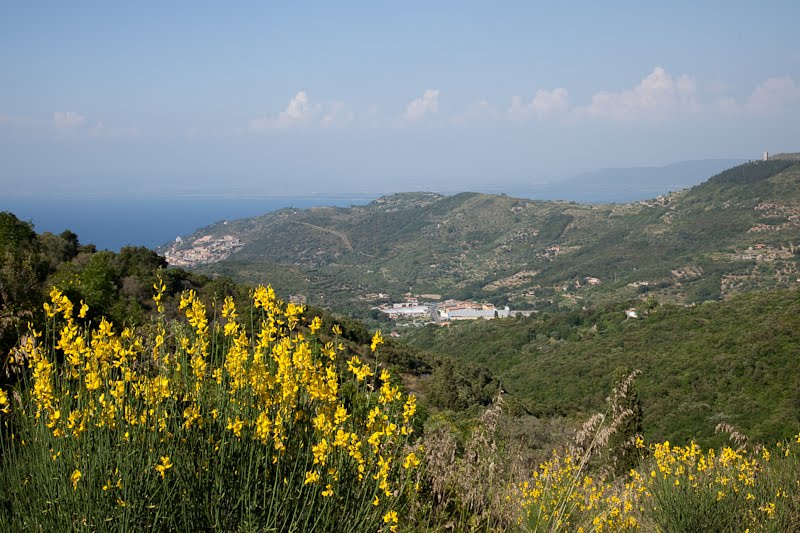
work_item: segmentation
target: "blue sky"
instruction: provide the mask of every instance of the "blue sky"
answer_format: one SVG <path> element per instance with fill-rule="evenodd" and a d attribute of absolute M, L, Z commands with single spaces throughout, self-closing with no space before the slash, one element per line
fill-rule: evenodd
<path fill-rule="evenodd" d="M 212 194 L 253 195 L 376 193 L 424 189 L 444 191 L 513 189 L 597 168 L 669 164 L 679 160 L 714 158 L 759 158 L 762 151 L 800 151 L 800 2 L 675 1 L 639 2 L 130 2 L 5 2 L 0 20 L 0 188 L 7 195 L 93 195 L 104 196 Z"/>

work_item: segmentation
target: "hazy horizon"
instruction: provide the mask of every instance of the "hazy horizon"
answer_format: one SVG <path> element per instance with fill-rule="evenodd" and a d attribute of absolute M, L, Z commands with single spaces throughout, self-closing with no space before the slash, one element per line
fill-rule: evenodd
<path fill-rule="evenodd" d="M 708 158 L 683 161 L 675 161 L 664 165 L 620 167 L 607 167 L 588 169 L 578 173 L 559 175 L 536 181 L 522 181 L 514 183 L 487 183 L 471 188 L 461 188 L 456 185 L 446 185 L 437 188 L 420 184 L 419 188 L 397 189 L 381 189 L 358 191 L 341 190 L 332 192 L 310 191 L 299 191 L 280 194 L 225 190 L 211 191 L 171 191 L 154 194 L 148 191 L 138 191 L 122 194 L 111 191 L 81 191 L 65 190 L 59 193 L 45 195 L 48 199 L 59 200 L 87 199 L 92 200 L 115 199 L 127 199 L 140 200 L 144 199 L 247 200 L 287 200 L 348 199 L 371 200 L 386 195 L 421 192 L 429 192 L 451 195 L 467 192 L 516 195 L 536 199 L 574 200 L 570 185 L 578 181 L 586 181 L 597 175 L 611 176 L 618 172 L 620 178 L 628 177 L 640 170 L 644 179 L 655 174 L 684 166 L 714 169 L 707 172 L 683 177 L 684 182 L 680 188 L 690 187 L 704 181 L 718 172 L 740 163 L 761 158 Z M 5 197 L 15 200 L 33 200 L 42 196 L 41 191 L 30 192 L 11 190 Z M 549 193 L 546 198 L 535 197 L 535 193 L 542 190 L 555 191 L 564 191 L 564 196 L 554 197 Z M 613 190 L 618 184 L 612 181 L 596 183 L 597 187 Z M 638 191 L 661 185 L 644 181 L 639 184 Z M 586 200 L 591 202 L 606 201 L 600 198 Z M 641 199 L 650 198 L 643 195 Z"/>
<path fill-rule="evenodd" d="M 10 211 L 23 220 L 31 223 L 38 232 L 60 233 L 65 230 L 75 231 L 84 243 L 93 243 L 101 249 L 118 250 L 125 245 L 141 245 L 154 248 L 167 243 L 178 235 L 186 236 L 203 227 L 221 220 L 231 220 L 257 216 L 279 209 L 290 207 L 305 209 L 319 206 L 348 207 L 368 204 L 380 196 L 420 191 L 386 191 L 372 194 L 330 194 L 282 196 L 216 194 L 198 194 L 179 196 L 112 195 L 102 196 L 24 196 L 6 195 L 0 203 L 0 211 Z M 519 184 L 517 189 L 500 189 L 493 187 L 472 191 L 427 191 L 450 195 L 466 192 L 482 192 L 538 200 L 570 201 L 584 203 L 624 203 L 650 199 L 668 192 L 690 187 L 739 162 L 735 160 L 701 160 L 676 163 L 660 167 L 636 167 L 617 169 L 601 169 L 564 180 L 538 184 Z"/>
<path fill-rule="evenodd" d="M 0 24 L 0 183 L 4 196 L 192 196 L 281 197 L 375 194 L 403 191 L 515 190 L 605 168 L 657 167 L 680 161 L 712 159 L 760 159 L 762 152 L 796 151 L 800 130 L 800 40 L 794 27 L 800 4 L 784 0 L 759 3 L 675 2 L 659 6 L 623 1 L 612 6 L 585 2 L 495 4 L 456 2 L 381 5 L 356 3 L 279 5 L 245 2 L 232 7 L 202 2 L 107 4 L 18 3 L 7 6 Z"/>

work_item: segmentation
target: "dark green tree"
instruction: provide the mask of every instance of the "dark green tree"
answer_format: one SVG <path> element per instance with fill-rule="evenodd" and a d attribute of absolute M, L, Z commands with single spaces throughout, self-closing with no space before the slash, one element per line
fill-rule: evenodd
<path fill-rule="evenodd" d="M 6 212 L 0 212 L 0 353 L 5 354 L 16 341 L 21 326 L 31 320 L 35 309 L 41 297 L 40 283 L 43 279 L 45 267 L 38 251 L 36 236 L 31 224 L 20 220 L 13 214 Z"/>

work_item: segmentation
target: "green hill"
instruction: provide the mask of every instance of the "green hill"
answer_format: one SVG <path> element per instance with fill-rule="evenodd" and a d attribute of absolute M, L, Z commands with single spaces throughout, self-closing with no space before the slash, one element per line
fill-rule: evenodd
<path fill-rule="evenodd" d="M 488 404 L 499 385 L 505 389 L 521 410 L 545 419 L 561 416 L 580 418 L 602 407 L 618 368 L 643 370 L 639 383 L 645 416 L 645 428 L 650 439 L 681 441 L 692 437 L 717 444 L 723 439 L 712 435 L 717 422 L 731 423 L 759 441 L 770 441 L 799 431 L 800 368 L 795 364 L 800 342 L 800 288 L 735 295 L 724 301 L 689 306 L 673 303 L 660 304 L 652 295 L 591 305 L 586 298 L 580 307 L 560 312 L 539 312 L 531 317 L 404 329 L 401 341 L 388 344 L 383 357 L 407 376 L 410 387 L 423 393 L 434 407 L 462 409 Z M 118 324 L 138 323 L 152 310 L 151 291 L 155 271 L 164 260 L 148 250 L 127 248 L 116 254 L 81 245 L 74 234 L 38 235 L 11 214 L 2 217 L 6 249 L 2 284 L 5 289 L 20 288 L 20 294 L 4 291 L 2 344 L 7 350 L 29 319 L 40 315 L 41 299 L 54 283 L 64 289 L 76 301 L 87 301 L 93 314 L 102 309 Z M 797 167 L 767 175 L 735 168 L 684 194 L 696 202 L 678 201 L 685 219 L 692 220 L 692 209 L 702 210 L 702 195 L 716 195 L 735 213 L 734 202 L 721 194 L 740 185 L 743 170 L 747 185 L 754 191 L 784 188 L 786 197 L 791 194 Z M 503 197 L 466 194 L 452 197 L 402 195 L 385 200 L 398 215 L 408 209 L 433 210 L 452 216 L 467 204 L 473 213 L 490 212 L 498 202 L 517 201 Z M 176 269 L 163 271 L 171 300 L 184 288 L 192 287 L 207 295 L 246 293 L 223 278 L 214 281 Z M 306 278 L 298 266 L 276 268 L 285 276 L 273 278 L 288 286 Z M 361 343 L 368 342 L 369 332 L 361 325 L 352 328 Z M 703 249 L 700 231 L 693 246 Z M 602 286 L 592 288 L 600 301 Z M 230 267 L 236 263 L 221 262 L 219 266 Z M 713 238 L 722 242 L 724 233 Z"/>
<path fill-rule="evenodd" d="M 705 444 L 721 444 L 727 437 L 713 434 L 717 424 L 723 422 L 734 425 L 757 442 L 772 442 L 800 431 L 800 369 L 796 360 L 800 347 L 800 292 L 793 290 L 742 295 L 727 301 L 688 307 L 678 305 L 640 306 L 635 309 L 639 318 L 628 318 L 626 305 L 618 304 L 600 309 L 556 314 L 543 313 L 524 318 L 454 324 L 450 327 L 411 328 L 402 338 L 409 345 L 444 354 L 457 360 L 487 367 L 507 392 L 533 414 L 540 417 L 582 416 L 602 409 L 617 368 L 642 371 L 637 383 L 643 407 L 645 435 L 650 439 L 682 442 L 694 438 Z"/>
<path fill-rule="evenodd" d="M 740 292 L 794 286 L 798 277 L 796 246 L 800 221 L 800 163 L 787 157 L 748 163 L 729 169 L 693 188 L 648 201 L 626 204 L 588 205 L 565 202 L 541 201 L 467 192 L 448 197 L 432 193 L 406 193 L 381 198 L 363 207 L 288 209 L 254 218 L 217 223 L 161 250 L 171 263 L 226 274 L 247 282 L 277 279 L 286 291 L 307 295 L 310 303 L 367 309 L 363 299 L 370 293 L 437 293 L 452 297 L 484 299 L 513 306 L 546 309 L 581 306 L 588 302 L 605 302 L 645 295 L 664 301 L 693 302 L 725 298 Z"/>

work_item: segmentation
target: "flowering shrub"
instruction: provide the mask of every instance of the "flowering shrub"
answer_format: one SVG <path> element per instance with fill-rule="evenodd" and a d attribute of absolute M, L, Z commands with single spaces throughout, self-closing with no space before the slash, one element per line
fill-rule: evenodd
<path fill-rule="evenodd" d="M 668 442 L 649 445 L 650 456 L 624 478 L 611 480 L 591 476 L 585 469 L 586 458 L 573 451 L 554 452 L 551 459 L 542 463 L 529 479 L 516 487 L 521 511 L 519 523 L 524 531 L 747 531 L 796 531 L 800 518 L 800 434 L 791 441 L 779 444 L 772 450 L 762 448 L 751 453 L 726 447 L 718 451 L 711 449 L 704 452 L 695 444 L 674 447 Z"/>
<path fill-rule="evenodd" d="M 206 306 L 191 290 L 183 294 L 179 306 L 186 320 L 166 321 L 162 301 L 165 285 L 159 281 L 154 287 L 158 316 L 143 328 L 118 331 L 104 318 L 93 330 L 82 324 L 88 308 L 83 303 L 77 308 L 56 288 L 45 306 L 49 326 L 43 333 L 32 331 L 14 353 L 15 363 L 27 365 L 27 382 L 15 394 L 16 402 L 3 393 L 4 416 L 0 484 L 7 488 L 5 526 L 12 529 L 226 529 L 396 531 L 404 500 L 412 486 L 420 450 L 409 445 L 416 398 L 402 394 L 386 369 L 367 365 L 357 354 L 343 360 L 344 345 L 336 340 L 342 331 L 334 325 L 332 341 L 321 341 L 319 317 L 302 329 L 303 307 L 280 302 L 271 288 L 258 287 L 252 295 L 256 314 L 250 318 L 251 332 L 241 322 L 232 298 L 223 301 L 219 320 L 209 320 Z M 383 341 L 377 333 L 371 347 L 374 352 Z"/>
<path fill-rule="evenodd" d="M 526 531 L 625 531 L 638 529 L 639 521 L 634 514 L 634 506 L 646 490 L 641 478 L 636 471 L 631 471 L 631 479 L 622 486 L 584 473 L 585 458 L 570 449 L 562 453 L 554 451 L 551 458 L 541 464 L 533 473 L 531 480 L 523 482 L 519 487 L 519 500 L 523 513 L 520 522 Z"/>
<path fill-rule="evenodd" d="M 684 446 L 671 446 L 669 442 L 653 445 L 653 464 L 649 475 L 653 498 L 652 521 L 665 531 L 676 531 L 689 529 L 706 530 L 733 530 L 744 518 L 739 511 L 755 499 L 754 492 L 757 464 L 756 460 L 726 446 L 718 454 L 712 449 L 704 452 L 694 443 Z"/>
<path fill-rule="evenodd" d="M 417 399 L 403 394 L 387 370 L 345 350 L 338 325 L 327 334 L 319 317 L 306 324 L 302 307 L 280 302 L 270 288 L 258 287 L 253 293 L 254 312 L 244 323 L 232 298 L 226 298 L 209 319 L 207 307 L 191 290 L 183 294 L 179 306 L 183 318 L 167 321 L 162 299 L 166 287 L 160 282 L 155 285 L 156 318 L 138 329 L 117 329 L 104 318 L 93 328 L 86 323 L 88 308 L 54 289 L 44 307 L 49 323 L 43 332 L 31 331 L 11 354 L 14 364 L 25 367 L 25 380 L 17 390 L 0 390 L 0 530 L 156 530 L 388 531 L 451 528 L 462 530 L 501 528 L 525 531 L 800 531 L 800 436 L 771 448 L 702 450 L 695 443 L 677 447 L 668 442 L 646 445 L 639 435 L 631 441 L 642 461 L 622 477 L 613 477 L 614 468 L 590 461 L 594 445 L 556 451 L 524 480 L 518 480 L 515 469 L 503 464 L 493 433 L 501 412 L 499 399 L 487 412 L 461 454 L 444 438 L 426 451 L 411 441 Z M 374 353 L 384 341 L 378 332 L 368 349 Z"/>

